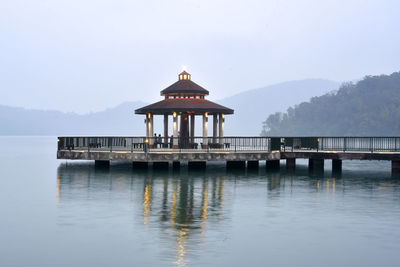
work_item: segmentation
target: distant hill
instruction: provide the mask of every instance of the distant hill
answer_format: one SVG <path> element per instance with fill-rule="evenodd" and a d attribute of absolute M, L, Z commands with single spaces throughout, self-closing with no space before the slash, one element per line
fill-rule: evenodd
<path fill-rule="evenodd" d="M 234 109 L 235 111 L 234 115 L 226 116 L 225 135 L 237 135 L 258 136 L 261 130 L 261 124 L 269 115 L 279 111 L 283 111 L 296 104 L 308 100 L 313 97 L 322 95 L 326 93 L 339 88 L 340 83 L 328 80 L 318 79 L 308 79 L 304 80 L 285 82 L 257 89 L 246 91 L 218 101 L 217 102 Z"/>
<path fill-rule="evenodd" d="M 84 115 L 80 115 L 72 113 L 65 113 L 57 111 L 51 111 L 31 110 L 13 107 L 0 106 L 0 135 L 143 135 L 144 129 L 143 116 L 134 116 L 134 110 L 146 104 L 142 102 L 126 102 L 114 108 L 108 109 L 104 111 Z"/>
<path fill-rule="evenodd" d="M 103 111 L 84 115 L 54 111 L 33 110 L 6 106 L 0 106 L 0 135 L 145 135 L 144 116 L 134 114 L 134 110 L 148 104 L 139 102 L 126 102 Z M 259 135 L 261 128 L 261 123 L 271 114 L 277 111 L 282 111 L 295 104 L 323 94 L 339 87 L 339 83 L 326 80 L 310 79 L 311 80 L 292 81 L 248 91 L 220 100 L 215 101 L 234 109 L 236 114 L 230 116 L 226 116 L 225 135 Z M 161 116 L 155 116 L 155 133 L 162 133 L 162 120 Z M 196 120 L 196 135 L 201 135 L 201 118 Z M 213 129 L 209 128 L 210 134 Z"/>
<path fill-rule="evenodd" d="M 285 135 L 289 136 L 302 135 L 352 135 L 359 136 L 400 135 L 400 71 L 390 75 L 372 76 L 368 76 L 355 84 L 351 83 L 344 84 L 337 92 L 329 93 L 319 97 L 314 97 L 308 102 L 304 102 L 294 107 L 288 109 L 286 113 L 277 113 L 270 115 L 264 123 L 262 135 Z"/>

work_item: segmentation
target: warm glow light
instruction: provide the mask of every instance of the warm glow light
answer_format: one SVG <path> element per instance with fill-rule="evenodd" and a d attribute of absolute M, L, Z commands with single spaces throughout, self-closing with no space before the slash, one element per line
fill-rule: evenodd
<path fill-rule="evenodd" d="M 208 112 L 205 112 L 205 117 L 208 117 Z"/>
<path fill-rule="evenodd" d="M 60 139 L 58 137 L 57 142 L 60 142 Z"/>
<path fill-rule="evenodd" d="M 151 202 L 151 184 L 150 186 L 149 184 L 145 186 L 144 196 L 143 203 L 144 222 L 144 224 L 146 224 L 148 223 L 148 219 L 150 210 Z"/>
<path fill-rule="evenodd" d="M 148 114 L 148 118 L 151 118 L 151 114 L 149 112 Z"/>
<path fill-rule="evenodd" d="M 177 114 L 176 112 L 173 112 L 173 117 L 176 118 Z"/>
<path fill-rule="evenodd" d="M 145 139 L 145 143 L 148 143 L 150 141 L 147 139 Z"/>

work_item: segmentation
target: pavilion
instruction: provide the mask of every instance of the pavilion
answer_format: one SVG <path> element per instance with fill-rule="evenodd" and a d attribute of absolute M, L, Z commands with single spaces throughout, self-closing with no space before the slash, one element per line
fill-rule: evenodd
<path fill-rule="evenodd" d="M 195 128 L 195 115 L 202 116 L 202 148 L 206 148 L 210 145 L 208 135 L 208 116 L 213 115 L 213 134 L 212 143 L 213 147 L 223 147 L 224 119 L 224 115 L 234 114 L 234 110 L 205 99 L 205 97 L 209 95 L 209 91 L 205 89 L 191 80 L 191 75 L 185 71 L 178 75 L 178 81 L 161 91 L 161 96 L 165 96 L 163 100 L 135 110 L 135 114 L 142 114 L 146 115 L 145 121 L 146 129 L 146 138 L 149 143 L 150 147 L 154 147 L 154 143 L 158 141 L 154 138 L 154 130 L 153 119 L 154 115 L 164 115 L 164 136 L 163 147 L 168 147 L 169 140 L 168 129 L 168 116 L 173 116 L 173 136 L 172 147 L 175 148 L 181 147 L 186 148 L 194 148 Z M 180 117 L 179 136 L 178 133 L 178 115 Z"/>

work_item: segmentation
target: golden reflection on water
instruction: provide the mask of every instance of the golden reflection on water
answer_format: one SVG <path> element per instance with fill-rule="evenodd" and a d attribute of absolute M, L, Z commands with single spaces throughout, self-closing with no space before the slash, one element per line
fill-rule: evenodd
<path fill-rule="evenodd" d="M 173 185 L 172 198 L 171 206 L 170 210 L 171 212 L 170 216 L 171 226 L 175 226 L 176 211 L 177 197 L 177 187 L 176 180 Z"/>
<path fill-rule="evenodd" d="M 150 210 L 151 204 L 151 195 L 152 185 L 150 184 L 146 184 L 145 187 L 144 191 L 143 204 L 143 213 L 144 223 L 145 225 L 148 224 Z"/>
<path fill-rule="evenodd" d="M 207 219 L 207 215 L 208 199 L 208 180 L 204 180 L 203 186 L 202 199 L 202 200 L 201 219 L 203 223 L 201 224 L 202 228 L 203 231 L 204 229 L 204 223 Z"/>
<path fill-rule="evenodd" d="M 189 230 L 185 228 L 179 228 L 178 230 L 176 242 L 177 242 L 176 247 L 177 259 L 174 263 L 175 265 L 180 266 L 185 266 L 186 243 L 187 237 L 188 239 L 188 234 Z"/>
<path fill-rule="evenodd" d="M 336 178 L 328 178 L 324 180 L 326 181 L 318 181 L 315 183 L 316 191 L 319 193 L 321 189 L 326 195 L 330 195 L 333 197 L 335 197 L 336 191 Z M 319 194 L 318 193 L 317 195 L 318 196 Z"/>
<path fill-rule="evenodd" d="M 61 176 L 59 172 L 57 175 L 57 179 L 56 194 L 56 203 L 59 204 L 60 200 L 60 192 Z"/>

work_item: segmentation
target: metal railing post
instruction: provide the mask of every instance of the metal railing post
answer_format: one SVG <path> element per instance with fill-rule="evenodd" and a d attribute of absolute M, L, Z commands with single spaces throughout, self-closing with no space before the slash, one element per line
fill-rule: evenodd
<path fill-rule="evenodd" d="M 237 144 L 236 141 L 236 137 L 234 137 L 235 149 L 235 153 L 237 150 L 237 146 L 236 148 Z"/>
<path fill-rule="evenodd" d="M 373 151 L 373 139 L 374 138 L 370 137 L 370 148 L 371 154 Z"/>

